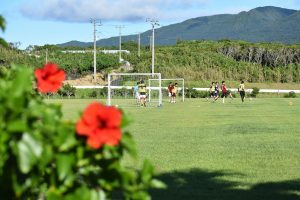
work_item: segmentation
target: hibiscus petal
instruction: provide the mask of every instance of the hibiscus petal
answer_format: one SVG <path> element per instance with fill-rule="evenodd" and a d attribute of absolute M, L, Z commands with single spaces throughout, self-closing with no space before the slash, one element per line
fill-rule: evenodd
<path fill-rule="evenodd" d="M 93 148 L 96 149 L 100 148 L 103 144 L 104 143 L 100 143 L 102 142 L 95 136 L 90 136 L 89 138 L 88 136 L 87 143 L 88 145 Z"/>
<path fill-rule="evenodd" d="M 119 142 L 121 138 L 121 130 L 117 128 L 113 129 L 98 129 L 96 132 L 97 137 L 100 142 L 104 144 L 112 146 L 115 146 L 120 143 Z"/>
<path fill-rule="evenodd" d="M 56 73 L 50 74 L 48 76 L 48 81 L 52 82 L 53 83 L 60 83 L 64 81 L 65 79 L 65 72 L 63 70 L 59 70 L 55 72 Z"/>
<path fill-rule="evenodd" d="M 82 119 L 80 120 L 76 123 L 76 130 L 79 136 L 80 135 L 84 135 L 88 136 L 93 134 L 94 130 L 92 129 L 94 128 L 85 123 L 86 122 Z"/>
<path fill-rule="evenodd" d="M 38 79 L 42 79 L 42 78 L 44 75 L 44 70 L 42 69 L 36 69 L 34 73 L 34 74 L 37 80 Z"/>
<path fill-rule="evenodd" d="M 59 69 L 56 64 L 52 63 L 47 63 L 43 68 L 35 70 L 35 74 L 37 81 L 38 89 L 39 91 L 44 93 L 49 92 L 57 92 L 61 86 L 63 81 L 65 80 L 65 73 L 64 71 Z"/>
<path fill-rule="evenodd" d="M 106 123 L 107 127 L 112 128 L 116 127 L 120 127 L 121 123 L 121 121 L 122 115 L 120 110 L 116 108 L 111 106 L 112 107 L 107 107 L 108 110 L 107 121 Z"/>
<path fill-rule="evenodd" d="M 48 74 L 54 74 L 59 70 L 56 64 L 52 63 L 48 63 L 44 65 L 44 69 L 47 73 Z"/>
<path fill-rule="evenodd" d="M 103 109 L 103 107 L 100 103 L 96 102 L 92 102 L 94 103 L 89 104 L 89 106 L 85 109 L 83 113 L 83 117 L 86 122 L 87 123 L 91 125 L 98 126 L 100 125 L 101 119 L 100 120 L 97 113 Z"/>
<path fill-rule="evenodd" d="M 38 90 L 43 93 L 52 92 L 52 84 L 46 81 L 42 80 L 38 81 Z"/>

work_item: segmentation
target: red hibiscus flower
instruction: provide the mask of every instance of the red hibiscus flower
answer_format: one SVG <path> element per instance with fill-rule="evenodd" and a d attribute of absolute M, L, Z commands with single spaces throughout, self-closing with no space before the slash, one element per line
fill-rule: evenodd
<path fill-rule="evenodd" d="M 42 68 L 36 69 L 34 73 L 37 80 L 37 86 L 39 91 L 43 93 L 52 92 L 57 92 L 60 87 L 61 87 L 62 83 L 65 79 L 65 73 L 64 71 L 59 69 L 56 64 L 52 63 L 48 63 Z"/>
<path fill-rule="evenodd" d="M 87 136 L 87 144 L 91 147 L 95 149 L 99 148 L 103 145 L 108 145 L 113 146 L 118 145 L 121 138 L 121 132 L 120 128 L 121 122 L 121 112 L 117 108 L 105 106 L 96 102 L 91 104 L 84 110 L 83 115 L 76 125 L 76 128 L 78 135 Z"/>

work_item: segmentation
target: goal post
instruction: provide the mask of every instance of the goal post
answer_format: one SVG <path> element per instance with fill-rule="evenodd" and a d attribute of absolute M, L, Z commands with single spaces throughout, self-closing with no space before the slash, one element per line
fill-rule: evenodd
<path fill-rule="evenodd" d="M 184 92 L 185 85 L 184 85 L 185 83 L 183 78 L 169 78 L 167 79 L 161 79 L 161 84 L 162 90 L 167 91 L 167 92 L 162 92 L 162 99 L 165 95 L 166 97 L 168 93 L 168 86 L 170 82 L 173 82 L 173 85 L 176 81 L 177 82 L 179 86 L 178 87 L 178 97 L 181 97 L 183 103 L 185 100 L 185 90 Z M 154 86 L 153 82 L 157 82 L 159 80 L 155 79 L 152 78 L 148 80 L 148 87 L 151 88 Z M 151 94 L 151 90 L 149 90 L 149 101 L 151 102 L 152 95 Z"/>
<path fill-rule="evenodd" d="M 162 94 L 161 77 L 161 73 L 112 73 L 108 74 L 107 93 L 107 105 L 112 106 L 110 105 L 131 106 L 138 106 L 139 104 L 135 92 L 137 85 L 142 79 L 146 85 L 150 78 L 156 80 L 155 87 L 146 87 L 147 101 L 147 106 L 162 106 Z M 150 103 L 148 100 L 150 91 L 157 93 L 153 98 L 154 98 Z"/>

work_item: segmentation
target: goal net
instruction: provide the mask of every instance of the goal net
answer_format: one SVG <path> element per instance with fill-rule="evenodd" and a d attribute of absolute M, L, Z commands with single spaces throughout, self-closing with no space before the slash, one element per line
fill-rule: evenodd
<path fill-rule="evenodd" d="M 178 86 L 177 96 L 177 100 L 181 100 L 183 102 L 185 101 L 184 86 L 184 79 L 182 78 L 175 78 L 171 79 L 161 79 L 162 97 L 163 100 L 166 101 L 168 100 L 169 102 L 169 98 L 168 85 L 172 82 L 173 86 L 176 82 Z M 154 79 L 150 78 L 152 79 L 148 79 L 148 88 L 152 89 L 151 88 L 157 85 L 158 80 L 156 79 Z M 152 101 L 152 97 L 154 97 L 151 90 L 149 90 L 149 96 L 148 98 L 150 102 Z"/>
<path fill-rule="evenodd" d="M 161 73 L 112 73 L 108 74 L 107 105 L 128 106 L 140 106 L 141 102 L 141 98 L 145 98 L 138 93 L 140 92 L 139 85 L 142 80 L 146 86 L 145 90 L 146 100 L 146 106 L 162 106 L 162 98 L 161 77 Z M 148 87 L 147 82 L 148 84 L 149 79 L 156 79 L 152 81 L 154 86 Z M 151 90 L 151 103 L 148 98 Z"/>

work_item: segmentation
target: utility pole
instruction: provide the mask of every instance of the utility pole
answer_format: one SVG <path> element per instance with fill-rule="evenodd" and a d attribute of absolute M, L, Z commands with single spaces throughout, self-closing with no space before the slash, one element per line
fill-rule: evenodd
<path fill-rule="evenodd" d="M 48 48 L 46 48 L 46 52 L 45 61 L 47 65 L 48 62 Z"/>
<path fill-rule="evenodd" d="M 152 74 L 154 74 L 154 44 L 155 38 L 154 40 L 155 36 L 154 38 L 154 32 L 155 26 L 159 26 L 158 21 L 159 20 L 151 19 L 146 19 L 146 22 L 149 22 L 152 26 Z"/>
<path fill-rule="evenodd" d="M 91 18 L 90 21 L 93 25 L 93 30 L 94 46 L 94 62 L 93 64 L 94 68 L 94 72 L 93 81 L 96 82 L 96 32 L 97 34 L 96 25 L 97 23 L 100 27 L 101 24 L 101 21 L 97 20 L 98 19 Z"/>
<path fill-rule="evenodd" d="M 122 62 L 121 53 L 121 46 L 122 38 L 121 40 L 122 33 L 121 35 L 122 31 L 122 28 L 123 30 L 124 26 L 117 26 L 115 27 L 119 29 L 119 62 L 121 63 Z"/>
<path fill-rule="evenodd" d="M 140 57 L 140 41 L 141 43 L 140 38 L 140 33 L 138 33 L 138 57 Z"/>

